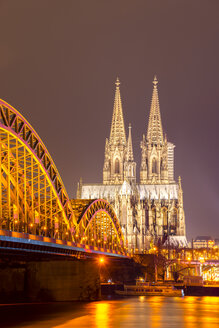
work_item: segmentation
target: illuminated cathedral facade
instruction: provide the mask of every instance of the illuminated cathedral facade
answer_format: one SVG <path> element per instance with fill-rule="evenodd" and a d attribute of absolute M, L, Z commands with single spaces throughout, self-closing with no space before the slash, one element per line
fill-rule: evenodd
<path fill-rule="evenodd" d="M 166 136 L 163 133 L 158 94 L 158 82 L 155 76 L 153 83 L 153 91 L 147 131 L 146 135 L 144 135 L 140 144 L 141 150 L 140 182 L 136 182 L 136 165 L 133 154 L 132 137 L 131 124 L 128 128 L 128 138 L 126 138 L 126 133 L 120 91 L 120 83 L 117 78 L 110 137 L 106 139 L 103 172 L 103 182 L 100 184 L 85 184 L 80 181 L 77 192 L 77 198 L 84 199 L 90 199 L 103 198 L 111 203 L 119 219 L 127 246 L 130 250 L 142 252 L 147 249 L 152 245 L 170 243 L 183 248 L 187 243 L 185 233 L 185 218 L 183 204 L 183 193 L 180 176 L 177 183 L 174 179 L 174 144 L 168 141 Z"/>

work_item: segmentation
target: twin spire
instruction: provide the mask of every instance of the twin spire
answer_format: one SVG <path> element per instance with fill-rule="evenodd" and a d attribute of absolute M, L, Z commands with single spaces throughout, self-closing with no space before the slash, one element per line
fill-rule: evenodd
<path fill-rule="evenodd" d="M 158 81 L 155 75 L 153 82 L 153 89 L 151 105 L 147 133 L 147 141 L 152 144 L 163 144 L 164 140 L 163 135 L 162 123 L 161 118 L 159 102 L 158 91 L 157 87 Z M 110 144 L 121 144 L 126 145 L 126 138 L 122 105 L 120 91 L 120 82 L 118 77 L 115 83 L 116 87 L 114 105 L 112 121 L 111 127 L 110 138 Z M 129 157 L 130 159 L 133 158 L 132 142 L 131 131 L 131 126 L 129 126 L 129 131 L 128 144 L 127 142 Z"/>
<path fill-rule="evenodd" d="M 122 106 L 120 91 L 120 83 L 118 77 L 115 83 L 116 87 L 112 121 L 109 142 L 106 138 L 104 165 L 103 170 L 103 184 L 121 184 L 125 181 L 132 182 L 136 183 L 136 164 L 134 161 L 131 133 L 131 125 L 129 128 L 128 140 L 126 142 L 126 137 Z"/>
<path fill-rule="evenodd" d="M 115 144 L 121 144 L 125 145 L 126 143 L 126 138 L 124 122 L 122 107 L 121 97 L 120 92 L 120 87 L 119 89 L 120 84 L 119 80 L 117 77 L 116 83 L 116 87 L 114 105 L 112 121 L 111 127 L 110 138 L 110 143 Z"/>
<path fill-rule="evenodd" d="M 115 84 L 116 86 L 113 113 L 109 140 L 106 138 L 105 155 L 103 174 L 103 184 L 117 184 L 122 183 L 126 180 L 130 182 L 136 182 L 136 164 L 134 161 L 131 130 L 131 125 L 129 125 L 128 139 L 126 141 L 126 137 L 120 90 L 120 82 L 118 77 Z M 163 145 L 163 133 L 161 120 L 157 87 L 158 82 L 155 76 L 153 83 L 154 87 L 153 90 L 149 121 L 147 135 L 147 140 L 145 144 L 156 145 Z M 160 180 L 161 173 L 159 165 L 155 163 L 157 167 L 150 167 L 151 174 L 152 176 L 153 170 L 159 170 L 158 175 Z M 147 180 L 147 168 L 146 171 L 146 175 L 145 179 Z M 146 158 L 145 160 L 145 166 L 146 164 Z M 161 164 L 164 166 L 165 163 Z"/>
<path fill-rule="evenodd" d="M 112 121 L 110 136 L 110 143 L 126 145 L 126 138 L 124 121 L 123 114 L 121 98 L 120 91 L 120 87 L 119 89 L 120 83 L 118 76 L 117 79 L 115 83 L 116 87 L 114 105 Z M 127 161 L 132 161 L 134 160 L 132 143 L 131 128 L 131 124 L 129 124 L 129 133 L 127 142 L 127 153 L 126 157 Z"/>
<path fill-rule="evenodd" d="M 154 85 L 153 90 L 151 105 L 149 119 L 147 134 L 147 141 L 152 144 L 163 144 L 163 132 L 161 119 L 159 102 L 157 84 L 159 83 L 155 75 L 154 79 L 153 84 Z"/>

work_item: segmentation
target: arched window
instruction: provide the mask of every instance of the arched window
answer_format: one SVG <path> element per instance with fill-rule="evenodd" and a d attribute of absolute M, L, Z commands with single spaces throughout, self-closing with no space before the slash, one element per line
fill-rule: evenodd
<path fill-rule="evenodd" d="M 167 226 L 167 212 L 166 208 L 163 208 L 161 214 L 162 212 L 162 217 L 163 225 L 166 226 Z"/>
<path fill-rule="evenodd" d="M 156 222 L 156 210 L 154 207 L 152 210 L 152 217 L 153 223 L 155 226 Z"/>
<path fill-rule="evenodd" d="M 160 168 L 161 175 L 163 172 L 164 168 L 164 164 L 163 159 L 161 159 Z"/>
<path fill-rule="evenodd" d="M 115 173 L 118 174 L 120 173 L 120 164 L 118 158 L 116 158 L 115 163 Z"/>
<path fill-rule="evenodd" d="M 171 225 L 175 227 L 177 226 L 177 210 L 175 209 L 173 209 L 171 215 Z"/>
<path fill-rule="evenodd" d="M 155 158 L 152 160 L 152 173 L 157 173 L 155 174 L 159 173 L 157 171 L 157 162 Z"/>

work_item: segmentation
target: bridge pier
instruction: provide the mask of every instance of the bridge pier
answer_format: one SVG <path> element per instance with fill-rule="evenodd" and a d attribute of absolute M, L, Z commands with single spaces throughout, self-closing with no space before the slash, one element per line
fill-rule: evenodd
<path fill-rule="evenodd" d="M 15 264 L 13 268 L 11 266 L 0 268 L 0 302 L 15 301 L 29 301 L 33 302 L 38 301 L 64 301 L 87 300 L 98 300 L 100 297 L 100 285 L 99 268 L 96 260 L 87 260 L 59 261 L 60 260 L 45 261 L 37 261 Z"/>

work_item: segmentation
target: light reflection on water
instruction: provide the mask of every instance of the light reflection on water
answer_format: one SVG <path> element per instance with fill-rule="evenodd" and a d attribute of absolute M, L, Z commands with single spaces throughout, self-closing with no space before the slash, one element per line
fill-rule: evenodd
<path fill-rule="evenodd" d="M 97 328 L 107 328 L 109 325 L 110 308 L 110 304 L 108 303 L 96 303 L 95 310 L 94 308 L 95 318 L 95 323 Z"/>
<path fill-rule="evenodd" d="M 35 322 L 31 322 L 13 327 L 38 328 L 71 328 L 75 327 L 98 328 L 126 327 L 163 328 L 170 328 L 174 327 L 181 328 L 214 328 L 219 327 L 219 297 L 183 297 L 185 298 L 175 297 L 169 298 L 156 296 L 150 297 L 140 296 L 142 297 L 130 298 L 119 300 L 105 301 L 77 304 L 77 308 L 72 303 L 65 312 L 58 313 L 46 316 L 42 319 L 35 319 Z M 44 306 L 52 306 L 51 304 Z"/>

